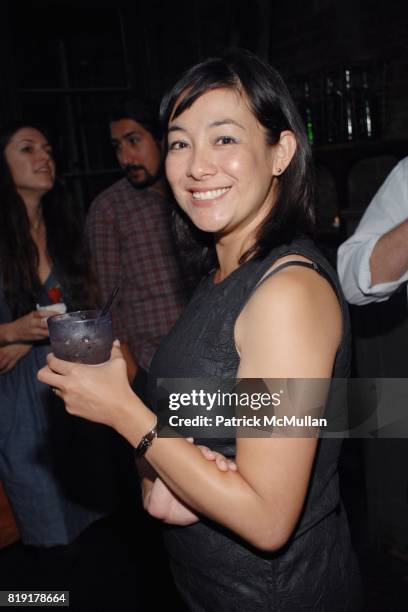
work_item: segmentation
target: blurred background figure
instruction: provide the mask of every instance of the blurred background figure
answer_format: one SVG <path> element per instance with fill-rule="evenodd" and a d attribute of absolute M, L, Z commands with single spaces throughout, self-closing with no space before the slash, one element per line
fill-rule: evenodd
<path fill-rule="evenodd" d="M 111 112 L 109 125 L 111 141 L 124 177 L 102 192 L 92 203 L 87 220 L 87 233 L 102 297 L 106 299 L 115 285 L 120 284 L 121 290 L 113 309 L 115 337 L 120 338 L 122 350 L 127 360 L 129 377 L 138 393 L 143 396 L 146 374 L 153 356 L 161 340 L 176 321 L 186 301 L 186 291 L 174 248 L 170 226 L 172 202 L 163 173 L 161 141 L 157 107 L 153 102 L 132 98 L 126 100 Z"/>
<path fill-rule="evenodd" d="M 73 563 L 76 550 L 70 546 L 87 527 L 113 511 L 117 502 L 114 468 L 110 451 L 111 438 L 107 431 L 99 427 L 92 427 L 81 421 L 66 418 L 61 403 L 55 395 L 37 381 L 36 372 L 46 361 L 46 355 L 50 351 L 46 318 L 67 308 L 71 310 L 95 306 L 97 299 L 95 284 L 89 269 L 89 259 L 83 246 L 81 224 L 77 212 L 57 181 L 54 158 L 50 141 L 43 129 L 22 123 L 5 128 L 0 135 L 0 458 L 0 477 L 18 527 L 18 532 L 25 547 L 21 552 L 23 559 L 32 558 L 34 568 L 39 558 L 43 559 L 50 577 L 61 574 Z M 5 498 L 2 517 L 9 517 L 8 525 L 13 525 Z M 4 563 L 1 573 L 3 581 L 7 579 L 7 567 L 17 568 Z M 15 573 L 12 580 L 19 582 Z"/>
<path fill-rule="evenodd" d="M 187 300 L 187 283 L 177 259 L 171 231 L 171 217 L 173 203 L 163 172 L 163 159 L 157 106 L 153 102 L 136 98 L 128 98 L 111 111 L 109 123 L 110 137 L 115 154 L 124 176 L 97 196 L 91 205 L 86 224 L 87 237 L 102 299 L 106 300 L 116 284 L 121 287 L 112 309 L 114 334 L 121 342 L 121 348 L 127 363 L 128 376 L 132 386 L 141 397 L 145 397 L 147 374 L 152 358 L 162 340 L 178 318 Z M 116 440 L 116 452 L 120 460 L 119 480 L 124 514 L 130 532 L 133 526 L 135 537 L 149 542 L 149 551 L 144 556 L 144 570 L 146 575 L 160 573 L 162 584 L 166 584 L 167 595 L 170 599 L 174 590 L 165 559 L 165 555 L 157 527 L 142 511 L 140 488 L 134 460 L 134 448 L 122 438 Z"/>
<path fill-rule="evenodd" d="M 19 532 L 9 503 L 4 491 L 2 484 L 0 482 L 0 550 L 10 545 L 19 540 Z"/>
<path fill-rule="evenodd" d="M 376 335 L 382 334 L 380 358 L 361 358 L 361 341 L 356 356 L 360 376 L 394 377 L 408 377 L 408 365 L 405 356 L 408 351 L 407 316 L 408 244 L 408 156 L 396 165 L 371 201 L 353 235 L 338 248 L 338 270 L 341 283 L 347 300 L 366 313 L 359 318 L 367 320 L 365 327 L 368 338 L 371 332 L 370 326 L 377 324 Z M 390 439 L 364 440 L 364 452 L 369 538 L 376 547 L 386 546 L 393 556 L 408 563 L 408 473 L 405 467 L 408 463 L 408 440 Z M 387 338 L 392 331 L 394 337 L 392 344 Z M 385 411 L 389 405 L 386 400 L 383 404 Z"/>
<path fill-rule="evenodd" d="M 390 296 L 408 281 L 408 156 L 396 165 L 367 208 L 354 234 L 340 246 L 338 253 L 338 268 L 344 292 L 350 303 L 360 305 L 388 300 Z"/>

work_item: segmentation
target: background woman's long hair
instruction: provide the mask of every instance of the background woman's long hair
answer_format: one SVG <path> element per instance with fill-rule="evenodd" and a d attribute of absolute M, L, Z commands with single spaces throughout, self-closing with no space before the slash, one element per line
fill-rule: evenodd
<path fill-rule="evenodd" d="M 5 297 L 13 318 L 17 318 L 36 308 L 36 296 L 41 286 L 38 275 L 39 253 L 30 233 L 29 221 L 24 202 L 15 187 L 4 153 L 5 148 L 14 134 L 23 127 L 33 127 L 46 136 L 46 130 L 31 124 L 20 123 L 8 127 L 0 132 L 0 271 L 3 278 Z M 95 306 L 97 302 L 96 285 L 90 267 L 90 260 L 83 241 L 83 226 L 80 212 L 57 179 L 55 187 L 42 198 L 41 203 L 46 232 L 47 249 L 63 291 L 64 300 L 70 310 Z"/>

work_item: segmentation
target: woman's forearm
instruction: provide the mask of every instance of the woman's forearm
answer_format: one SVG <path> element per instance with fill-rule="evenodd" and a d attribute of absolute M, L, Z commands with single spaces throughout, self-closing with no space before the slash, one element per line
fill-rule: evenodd
<path fill-rule="evenodd" d="M 6 323 L 0 324 L 0 345 L 10 344 L 11 343 L 15 341 L 15 339 L 13 333 L 13 322 L 9 323 Z"/>
<path fill-rule="evenodd" d="M 376 244 L 370 259 L 371 285 L 396 281 L 405 274 L 408 268 L 408 221 L 406 220 L 399 225 L 388 232 L 382 235 Z"/>
<path fill-rule="evenodd" d="M 283 538 L 278 513 L 273 511 L 273 505 L 256 492 L 252 486 L 236 471 L 221 472 L 214 463 L 205 459 L 199 449 L 185 440 L 177 438 L 156 438 L 144 457 L 157 474 L 176 495 L 189 507 L 230 529 L 256 547 L 270 550 L 281 547 Z M 135 448 L 139 443 L 141 438 L 151 427 L 153 414 L 144 405 L 137 408 L 131 408 L 128 412 L 127 417 L 121 420 L 120 432 Z M 140 427 L 140 421 L 145 423 L 144 429 Z"/>
<path fill-rule="evenodd" d="M 256 547 L 271 549 L 279 548 L 281 544 L 280 523 L 272 505 L 258 494 L 248 481 L 237 471 L 220 472 L 214 462 L 208 462 L 196 447 L 192 447 L 181 439 L 162 439 L 156 440 L 148 452 L 146 457 L 162 479 L 183 502 L 195 511 L 225 526 Z"/>
<path fill-rule="evenodd" d="M 194 512 L 202 514 L 227 527 L 258 548 L 269 550 L 277 549 L 287 540 L 298 518 L 305 496 L 315 448 L 310 445 L 311 440 L 285 440 L 285 444 L 273 439 L 237 439 L 237 471 L 220 471 L 214 461 L 208 461 L 199 449 L 183 438 L 156 438 L 146 453 L 145 458 L 171 492 L 184 504 Z M 47 365 L 38 372 L 38 379 L 56 389 L 56 394 L 64 400 L 68 413 L 113 427 L 121 435 L 135 448 L 156 423 L 156 417 L 132 391 L 127 381 L 126 364 L 116 344 L 112 350 L 110 361 L 100 366 L 89 366 L 61 361 L 51 354 L 47 358 Z M 286 484 L 291 481 L 290 491 Z"/>

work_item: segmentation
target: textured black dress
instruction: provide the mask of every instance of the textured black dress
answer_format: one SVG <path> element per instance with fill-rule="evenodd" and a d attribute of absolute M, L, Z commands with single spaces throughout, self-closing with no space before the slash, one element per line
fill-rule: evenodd
<path fill-rule="evenodd" d="M 306 501 L 298 524 L 287 545 L 278 552 L 266 553 L 254 549 L 229 531 L 206 519 L 187 527 L 168 526 L 164 528 L 164 537 L 175 581 L 190 609 L 196 612 L 265 612 L 269 611 L 294 612 L 301 610 L 328 611 L 359 609 L 354 604 L 355 565 L 346 518 L 340 501 L 337 468 L 341 439 L 320 439 Z M 350 327 L 345 304 L 335 273 L 313 244 L 305 239 L 275 248 L 263 261 L 249 261 L 237 269 L 219 284 L 214 284 L 213 274 L 202 281 L 188 306 L 157 352 L 150 368 L 150 385 L 158 377 L 175 378 L 235 377 L 239 363 L 234 341 L 234 323 L 262 277 L 276 260 L 285 255 L 298 254 L 309 258 L 331 282 L 339 298 L 343 315 L 343 338 L 336 357 L 333 377 L 345 377 L 349 374 L 350 351 Z M 235 455 L 235 442 L 217 439 L 204 441 L 207 445 L 231 457 Z"/>

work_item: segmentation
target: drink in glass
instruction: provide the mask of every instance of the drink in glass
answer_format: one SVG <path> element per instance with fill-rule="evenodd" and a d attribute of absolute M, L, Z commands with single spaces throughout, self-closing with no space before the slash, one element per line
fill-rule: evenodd
<path fill-rule="evenodd" d="M 54 355 L 59 358 L 67 361 L 88 364 L 98 364 L 109 360 L 113 339 L 112 320 L 110 312 L 101 316 L 100 311 L 94 310 L 86 310 L 66 313 L 49 317 L 48 322 L 49 336 Z"/>

